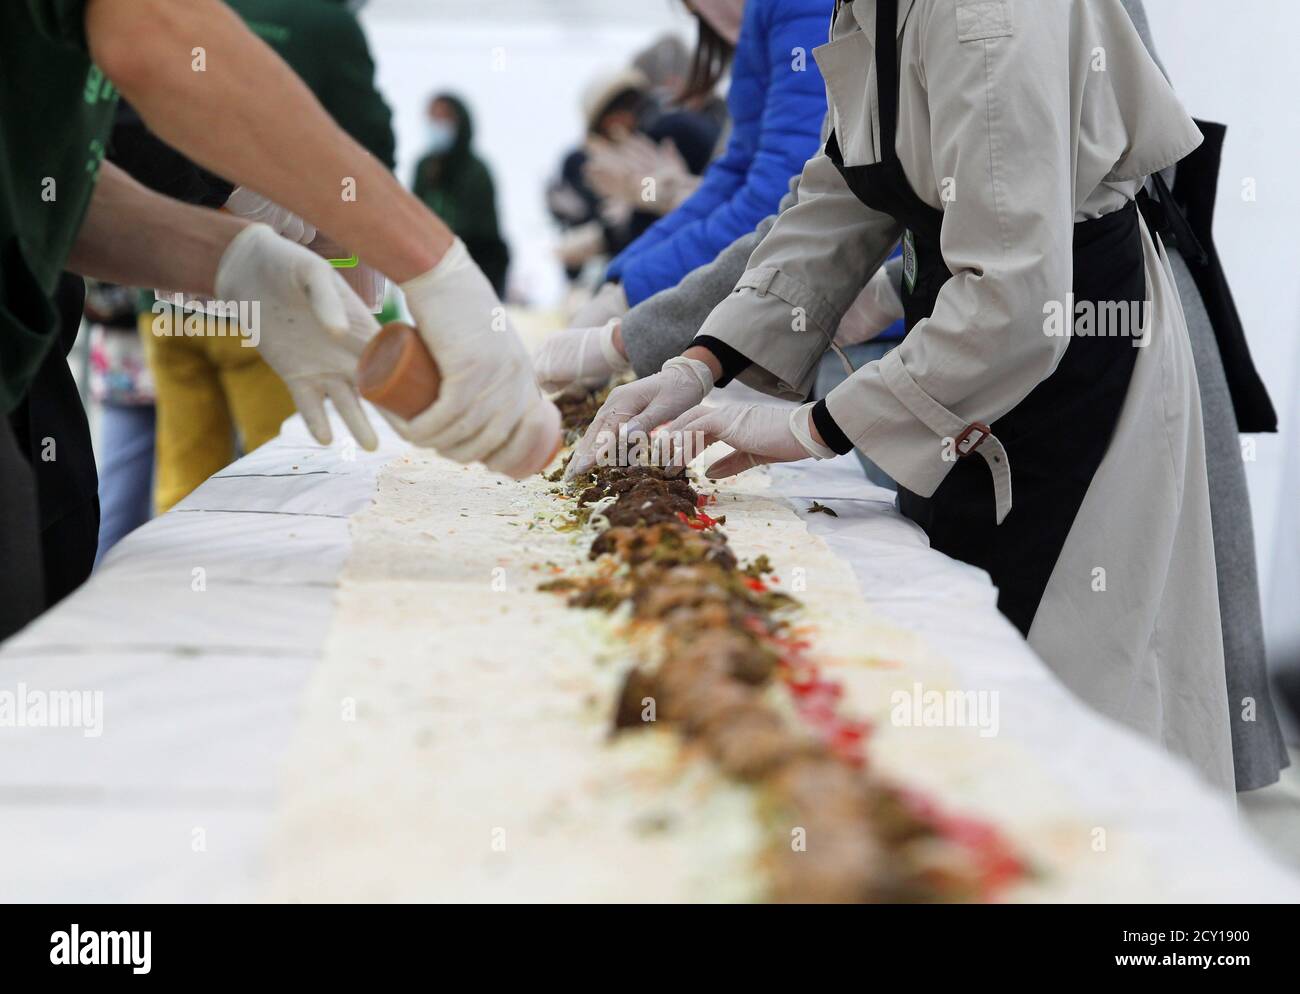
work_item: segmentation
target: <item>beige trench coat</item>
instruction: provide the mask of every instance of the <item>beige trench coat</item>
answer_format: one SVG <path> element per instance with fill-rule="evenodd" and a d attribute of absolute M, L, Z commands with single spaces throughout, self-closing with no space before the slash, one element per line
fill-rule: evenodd
<path fill-rule="evenodd" d="M 888 357 L 864 367 L 828 396 L 829 411 L 852 442 L 908 490 L 930 497 L 954 464 L 950 442 L 970 422 L 993 424 L 1054 370 L 1070 340 L 1044 331 L 1049 302 L 1068 303 L 1072 282 L 1072 225 L 1119 210 L 1135 197 L 1147 175 L 1177 162 L 1202 138 L 1145 48 L 1119 0 L 900 0 L 898 44 L 902 69 L 896 150 L 915 193 L 944 214 L 940 247 L 951 276 L 932 311 Z M 1214 784 L 1232 790 L 1233 773 L 1200 406 L 1187 329 L 1165 252 L 1142 223 L 1150 317 L 1118 427 L 1058 559 L 1030 630 L 1029 642 L 1061 679 L 1090 705 L 1188 759 Z M 735 291 L 710 316 L 700 331 L 728 343 L 754 361 L 741 380 L 769 394 L 805 397 L 842 314 L 901 237 L 900 225 L 857 200 L 825 154 L 805 165 L 797 205 L 782 214 L 755 252 Z M 875 1 L 858 0 L 840 10 L 828 44 L 816 50 L 844 163 L 849 166 L 879 162 L 879 113 L 874 62 Z M 980 448 L 993 471 L 1001 521 L 1014 499 L 1015 467 L 992 462 L 996 440 Z"/>

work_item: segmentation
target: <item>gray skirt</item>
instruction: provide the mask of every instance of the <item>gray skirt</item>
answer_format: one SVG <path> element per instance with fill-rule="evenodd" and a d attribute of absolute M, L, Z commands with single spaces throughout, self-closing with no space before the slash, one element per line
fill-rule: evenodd
<path fill-rule="evenodd" d="M 1186 317 L 1197 374 L 1203 416 L 1211 510 L 1236 786 L 1239 792 L 1273 784 L 1290 761 L 1272 702 L 1267 671 L 1251 510 L 1236 419 L 1213 329 L 1194 281 L 1181 255 L 1172 250 L 1168 253 Z"/>

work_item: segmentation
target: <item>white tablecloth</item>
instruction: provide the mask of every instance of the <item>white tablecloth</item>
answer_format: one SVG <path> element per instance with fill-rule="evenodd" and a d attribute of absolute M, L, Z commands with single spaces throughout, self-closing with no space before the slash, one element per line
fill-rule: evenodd
<path fill-rule="evenodd" d="M 172 511 L 125 539 L 83 589 L 0 648 L 0 692 L 28 688 L 103 691 L 104 734 L 88 738 L 81 729 L 0 729 L 0 898 L 7 900 L 245 900 L 258 896 L 264 846 L 274 809 L 277 766 L 292 735 L 301 692 L 317 658 L 331 618 L 333 583 L 349 551 L 348 517 L 369 503 L 378 470 L 400 447 L 390 435 L 379 453 L 319 447 L 293 419 L 279 438 L 224 470 Z M 867 485 L 852 458 L 776 468 L 773 484 L 801 510 L 815 497 L 839 513 L 808 515 L 809 527 L 852 563 L 865 597 L 886 619 L 916 631 L 947 657 L 964 685 L 1001 691 L 1000 734 L 1033 753 L 1075 807 L 1100 824 L 1141 838 L 1166 877 L 1183 880 L 1191 894 L 1214 900 L 1299 900 L 1300 888 L 1239 826 L 1233 806 L 1155 748 L 1082 707 L 1061 687 L 995 608 L 995 594 L 985 574 L 930 551 L 920 531 L 893 512 L 891 495 Z"/>

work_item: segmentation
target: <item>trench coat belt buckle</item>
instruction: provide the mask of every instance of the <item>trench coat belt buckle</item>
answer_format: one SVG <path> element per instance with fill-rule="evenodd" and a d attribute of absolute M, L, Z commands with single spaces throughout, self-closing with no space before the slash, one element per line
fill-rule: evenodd
<path fill-rule="evenodd" d="M 879 362 L 879 372 L 885 385 L 912 415 L 940 438 L 952 439 L 952 450 L 959 459 L 977 453 L 987 462 L 992 477 L 995 501 L 995 522 L 1000 525 L 1012 509 L 1012 485 L 1008 455 L 1002 443 L 985 423 L 965 420 L 939 403 L 919 386 L 903 364 L 899 351 L 895 350 Z"/>
<path fill-rule="evenodd" d="M 991 427 L 981 422 L 975 421 L 967 425 L 954 441 L 954 450 L 959 458 L 965 458 L 975 453 L 985 441 L 992 437 Z"/>
<path fill-rule="evenodd" d="M 993 479 L 996 523 L 1000 525 L 1011 509 L 1010 479 L 1005 450 L 988 425 L 973 420 L 954 438 L 953 449 L 958 459 L 964 459 L 976 453 L 986 442 L 990 443 L 988 449 L 980 451 L 980 455 L 987 461 Z"/>

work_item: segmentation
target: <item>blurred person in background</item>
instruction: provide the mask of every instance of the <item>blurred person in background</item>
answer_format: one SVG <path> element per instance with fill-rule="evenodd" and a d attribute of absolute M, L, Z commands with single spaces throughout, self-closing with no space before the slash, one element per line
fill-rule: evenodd
<path fill-rule="evenodd" d="M 141 304 L 141 291 L 88 279 L 84 314 L 90 336 L 90 395 L 100 410 L 99 439 L 97 450 L 100 521 L 96 566 L 117 542 L 152 518 L 155 416 L 153 384 L 138 327 Z"/>
<path fill-rule="evenodd" d="M 638 236 L 655 218 L 671 212 L 697 190 L 706 163 L 724 151 L 730 120 L 725 101 L 716 93 L 716 86 L 689 94 L 694 57 L 677 35 L 664 35 L 633 59 L 633 68 L 644 75 L 649 85 L 649 99 L 665 114 L 672 107 L 674 116 L 693 120 L 715 135 L 712 155 L 689 163 L 671 138 L 663 138 L 656 142 L 642 129 L 608 138 L 596 134 L 588 137 L 583 175 L 592 191 L 605 202 L 638 214 L 642 224 L 630 233 Z"/>
<path fill-rule="evenodd" d="M 674 107 L 704 115 L 718 131 L 720 143 L 729 129 L 730 116 L 725 100 L 714 87 L 696 94 L 688 94 L 694 55 L 676 34 L 665 34 L 633 58 L 632 67 L 643 74 L 650 83 L 651 97 L 663 110 Z M 720 154 L 723 148 L 721 142 L 714 150 Z"/>
<path fill-rule="evenodd" d="M 471 256 L 488 278 L 498 295 L 504 295 L 509 261 L 509 250 L 500 233 L 494 183 L 488 166 L 472 151 L 473 121 L 464 100 L 450 93 L 440 93 L 431 99 L 427 109 L 426 153 L 416 167 L 412 190 L 464 242 Z"/>
<path fill-rule="evenodd" d="M 559 177 L 548 190 L 548 206 L 565 231 L 558 251 L 569 275 L 574 279 L 588 260 L 617 253 L 647 230 L 662 213 L 641 202 L 639 190 L 629 197 L 610 197 L 593 188 L 588 168 L 592 150 L 605 150 L 631 142 L 641 142 L 670 159 L 678 171 L 694 177 L 702 173 L 711 159 L 719 134 L 716 124 L 702 113 L 662 107 L 653 97 L 650 80 L 639 70 L 630 68 L 598 76 L 589 83 L 581 97 L 587 133 L 583 146 L 567 154 Z"/>
<path fill-rule="evenodd" d="M 605 285 L 572 322 L 579 327 L 601 326 L 660 290 L 673 286 L 692 270 L 710 260 L 776 209 L 790 179 L 816 150 L 826 101 L 820 72 L 810 52 L 824 41 L 833 2 L 824 0 L 686 0 L 697 21 L 699 37 L 686 98 L 711 91 L 730 65 L 731 83 L 727 98 L 733 124 L 725 155 L 711 164 L 698 190 L 620 253 L 608 267 Z"/>
<path fill-rule="evenodd" d="M 768 216 L 776 213 L 791 181 L 819 147 L 827 103 L 820 72 L 810 53 L 824 42 L 834 0 L 687 0 L 698 24 L 699 37 L 684 101 L 712 91 L 731 65 L 732 80 L 727 100 L 733 123 L 725 154 L 710 165 L 697 189 L 619 254 L 608 267 L 605 284 L 573 317 L 570 330 L 550 337 L 538 354 L 537 367 L 546 383 L 582 386 L 578 381 L 601 382 L 632 367 L 620 320 L 630 309 L 675 286 L 698 267 L 707 266 L 737 240 L 752 233 Z"/>
<path fill-rule="evenodd" d="M 231 461 L 273 439 L 296 408 L 290 389 L 230 321 L 209 317 L 204 321 L 216 334 L 184 335 L 186 311 L 147 294 L 139 328 L 155 386 L 157 415 L 154 509 L 163 514 Z M 229 0 L 228 5 L 300 76 L 339 125 L 391 170 L 395 147 L 390 110 L 375 85 L 373 60 L 364 34 L 354 12 L 359 5 L 337 0 Z M 317 235 L 314 228 L 250 190 L 235 187 L 195 165 L 152 135 L 133 109 L 122 102 L 108 158 L 149 187 L 174 198 L 270 224 L 279 233 L 305 245 Z"/>

